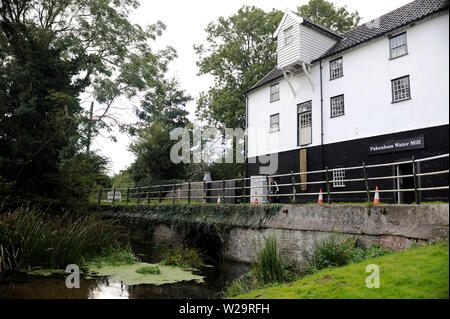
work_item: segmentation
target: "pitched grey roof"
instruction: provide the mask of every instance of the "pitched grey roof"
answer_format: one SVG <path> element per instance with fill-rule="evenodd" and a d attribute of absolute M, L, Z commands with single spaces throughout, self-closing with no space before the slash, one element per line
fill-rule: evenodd
<path fill-rule="evenodd" d="M 304 19 L 305 24 L 340 38 L 338 42 L 320 57 L 312 62 L 313 63 L 376 38 L 425 18 L 431 15 L 449 9 L 449 0 L 417 0 L 410 3 L 388 13 L 368 23 L 358 26 L 353 29 L 342 34 L 332 31 L 322 26 L 307 19 Z M 251 91 L 270 82 L 283 76 L 283 72 L 275 68 L 259 81 L 250 89 L 246 93 Z"/>
<path fill-rule="evenodd" d="M 408 4 L 386 14 L 368 23 L 366 23 L 344 33 L 343 38 L 339 41 L 316 61 L 330 56 L 365 42 L 384 35 L 388 33 L 422 19 L 440 11 L 448 9 L 449 5 L 449 0 L 417 0 Z"/>
<path fill-rule="evenodd" d="M 275 68 L 271 71 L 255 84 L 255 85 L 245 92 L 246 93 L 251 91 L 270 82 L 275 80 L 281 77 L 283 77 L 283 73 L 282 71 L 277 69 L 278 68 Z"/>
<path fill-rule="evenodd" d="M 336 31 L 334 31 L 323 26 L 307 18 L 302 17 L 303 21 L 302 25 L 303 24 L 312 28 L 320 32 L 325 33 L 329 36 L 331 36 L 337 39 L 342 39 L 342 34 Z M 301 17 L 299 13 L 293 12 L 294 13 L 298 16 Z"/>

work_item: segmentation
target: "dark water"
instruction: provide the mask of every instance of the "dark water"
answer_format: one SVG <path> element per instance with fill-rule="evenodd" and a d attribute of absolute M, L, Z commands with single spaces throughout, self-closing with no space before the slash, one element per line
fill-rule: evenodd
<path fill-rule="evenodd" d="M 194 271 L 194 274 L 205 276 L 203 283 L 198 283 L 194 281 L 185 281 L 172 284 L 156 285 L 147 285 L 149 284 L 128 286 L 119 281 L 114 281 L 107 277 L 96 278 L 88 280 L 81 278 L 80 283 L 80 288 L 68 289 L 65 284 L 65 276 L 57 275 L 50 277 L 22 276 L 9 283 L 0 283 L 0 299 L 32 298 L 47 299 L 58 299 L 62 298 L 79 299 L 104 299 L 113 298 L 117 299 L 121 298 L 130 299 L 152 299 L 161 298 L 165 299 L 176 298 L 202 299 L 221 298 L 218 294 L 224 287 L 227 282 L 234 279 L 247 272 L 249 268 L 248 265 L 232 262 L 222 261 L 217 263 L 212 267 L 202 267 L 201 269 Z M 141 246 L 132 248 L 141 261 L 152 263 L 157 262 L 151 251 Z"/>

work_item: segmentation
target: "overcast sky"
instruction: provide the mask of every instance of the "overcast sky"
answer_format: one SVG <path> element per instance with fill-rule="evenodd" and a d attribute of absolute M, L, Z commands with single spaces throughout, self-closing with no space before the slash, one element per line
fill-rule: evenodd
<path fill-rule="evenodd" d="M 178 57 L 171 65 L 169 75 L 177 77 L 180 83 L 180 87 L 196 99 L 200 92 L 207 90 L 212 83 L 212 79 L 208 76 L 197 77 L 198 69 L 196 65 L 197 57 L 193 49 L 193 45 L 202 43 L 206 37 L 204 30 L 209 22 L 217 20 L 221 16 L 227 17 L 233 14 L 244 5 L 254 5 L 268 12 L 273 8 L 283 11 L 287 8 L 295 10 L 297 6 L 306 4 L 309 0 L 228 0 L 224 1 L 214 0 L 165 0 L 161 1 L 141 0 L 141 7 L 131 15 L 132 22 L 144 26 L 160 20 L 167 25 L 167 30 L 156 42 L 156 48 L 162 48 L 169 44 L 177 50 Z M 117 134 L 118 142 L 113 142 L 101 137 L 96 138 L 93 149 L 98 149 L 101 153 L 111 159 L 111 173 L 117 173 L 131 164 L 135 158 L 127 149 L 130 140 L 126 135 Z M 346 6 L 350 12 L 357 10 L 362 18 L 361 23 L 367 22 L 401 6 L 412 0 L 335 0 L 334 3 L 339 6 Z M 187 107 L 190 113 L 190 119 L 194 121 L 195 101 Z M 124 113 L 123 119 L 132 119 L 132 114 Z"/>

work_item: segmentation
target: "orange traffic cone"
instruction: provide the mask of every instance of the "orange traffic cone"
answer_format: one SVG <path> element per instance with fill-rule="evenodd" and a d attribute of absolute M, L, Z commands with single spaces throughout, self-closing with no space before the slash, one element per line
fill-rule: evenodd
<path fill-rule="evenodd" d="M 376 187 L 374 199 L 374 204 L 380 204 L 380 202 L 379 191 L 378 193 L 379 189 L 377 185 Z"/>
<path fill-rule="evenodd" d="M 221 204 L 221 194 L 218 194 L 217 203 L 217 204 Z"/>
<path fill-rule="evenodd" d="M 320 191 L 318 201 L 319 204 L 323 204 L 323 198 L 322 189 L 320 189 Z"/>

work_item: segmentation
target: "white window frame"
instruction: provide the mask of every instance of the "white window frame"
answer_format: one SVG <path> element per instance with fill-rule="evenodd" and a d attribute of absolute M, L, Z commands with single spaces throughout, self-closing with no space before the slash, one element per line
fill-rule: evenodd
<path fill-rule="evenodd" d="M 293 27 L 291 26 L 284 30 L 284 45 L 287 46 L 293 42 Z"/>
<path fill-rule="evenodd" d="M 297 107 L 298 125 L 297 129 L 298 135 L 297 139 L 298 141 L 298 146 L 302 146 L 311 144 L 312 142 L 312 100 L 298 104 Z M 307 143 L 302 144 L 300 141 L 301 140 L 300 133 L 300 129 L 302 128 L 306 128 L 309 127 L 311 131 L 311 140 Z"/>
<path fill-rule="evenodd" d="M 404 76 L 391 80 L 392 99 L 392 103 L 395 103 L 408 100 L 411 99 L 411 94 L 410 79 L 409 75 L 405 76 Z"/>
<path fill-rule="evenodd" d="M 345 180 L 345 169 L 341 169 L 337 168 L 338 169 L 333 169 L 333 187 L 345 187 L 345 182 L 342 180 Z"/>
<path fill-rule="evenodd" d="M 345 104 L 344 95 L 342 94 L 330 98 L 330 108 L 331 118 L 333 118 L 345 115 Z"/>
<path fill-rule="evenodd" d="M 269 121 L 269 125 L 270 129 L 269 132 L 271 133 L 280 131 L 280 113 L 278 113 L 270 115 Z M 274 119 L 277 118 L 277 122 L 273 122 L 272 119 Z"/>
<path fill-rule="evenodd" d="M 280 99 L 279 94 L 279 83 L 277 83 L 270 86 L 270 103 L 277 101 Z M 271 90 L 274 88 L 276 88 L 276 91 Z"/>
<path fill-rule="evenodd" d="M 330 80 L 336 79 L 342 77 L 343 77 L 343 57 L 340 57 L 336 59 L 330 61 Z M 339 63 L 340 61 L 340 65 L 336 65 Z"/>
<path fill-rule="evenodd" d="M 389 38 L 390 52 L 390 60 L 395 59 L 408 54 L 407 37 L 406 31 L 405 31 Z M 396 49 L 403 49 L 397 53 L 394 54 L 394 50 L 398 50 Z"/>

